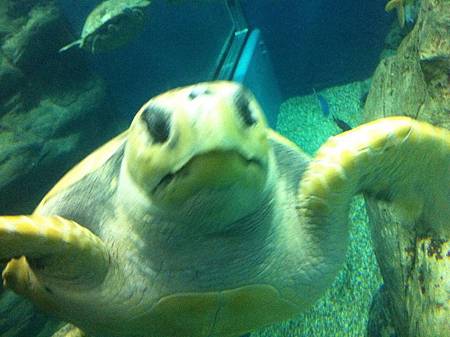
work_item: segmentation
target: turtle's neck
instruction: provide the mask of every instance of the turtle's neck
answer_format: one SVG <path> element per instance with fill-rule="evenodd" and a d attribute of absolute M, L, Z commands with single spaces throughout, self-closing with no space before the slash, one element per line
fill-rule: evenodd
<path fill-rule="evenodd" d="M 264 258 L 266 247 L 273 238 L 275 184 L 268 180 L 264 192 L 252 197 L 252 203 L 247 202 L 248 209 L 240 208 L 239 213 L 229 214 L 239 207 L 238 193 L 243 189 L 238 186 L 230 186 L 229 191 L 207 191 L 203 197 L 192 198 L 184 210 L 161 211 L 151 205 L 143 194 L 138 192 L 135 186 L 123 180 L 119 192 L 126 196 L 125 201 L 120 203 L 117 207 L 118 219 L 123 215 L 124 222 L 130 224 L 124 233 L 119 233 L 118 240 L 135 241 L 131 246 L 136 248 L 134 254 L 152 270 L 163 276 L 177 274 L 184 282 L 194 274 L 197 279 L 205 278 L 204 284 L 210 286 L 216 284 L 211 280 L 216 274 L 218 283 L 226 282 L 224 277 L 228 272 L 234 280 L 251 278 L 247 274 Z M 122 175 L 121 180 L 130 178 Z"/>
<path fill-rule="evenodd" d="M 181 204 L 173 206 L 160 206 L 154 203 L 150 197 L 134 182 L 126 167 L 122 166 L 118 187 L 117 209 L 133 224 L 133 230 L 144 240 L 151 239 L 166 232 L 173 236 L 187 237 L 191 238 L 212 235 L 219 235 L 232 231 L 247 231 L 246 227 L 256 226 L 257 221 L 251 221 L 257 216 L 269 212 L 271 201 L 275 192 L 277 173 L 274 153 L 269 153 L 268 167 L 266 167 L 266 178 L 262 186 L 249 184 L 238 181 L 227 186 L 213 187 L 206 186 L 189 197 Z"/>

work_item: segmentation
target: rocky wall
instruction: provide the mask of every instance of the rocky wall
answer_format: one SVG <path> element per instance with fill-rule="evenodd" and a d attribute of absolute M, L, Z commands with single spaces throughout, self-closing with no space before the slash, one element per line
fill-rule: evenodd
<path fill-rule="evenodd" d="M 104 82 L 89 70 L 81 52 L 59 54 L 57 49 L 74 38 L 69 29 L 54 1 L 26 0 L 0 0 L 0 7 L 0 214 L 27 213 L 31 212 L 45 192 L 72 166 L 91 150 L 111 136 L 113 127 L 110 123 L 112 111 L 106 99 Z M 49 321 L 47 316 L 37 311 L 31 303 L 6 290 L 0 288 L 0 337 L 20 337 L 49 336 L 55 322 Z M 6 261 L 1 261 L 1 270 Z"/>
<path fill-rule="evenodd" d="M 110 135 L 106 121 L 109 110 L 105 98 L 105 86 L 102 80 L 91 73 L 81 53 L 59 54 L 58 49 L 73 38 L 65 21 L 54 3 L 49 1 L 2 0 L 0 4 L 0 196 L 0 214 L 31 211 L 45 191 L 71 166 L 83 157 L 87 151 Z"/>
<path fill-rule="evenodd" d="M 367 197 L 368 211 L 377 258 L 384 281 L 384 286 L 372 306 L 368 336 L 390 336 L 393 328 L 397 337 L 449 337 L 448 320 L 450 313 L 450 267 L 449 233 L 436 233 L 429 230 L 430 226 L 422 220 L 409 218 L 397 207 L 387 202 L 377 202 Z M 405 115 L 450 129 L 450 2 L 446 0 L 421 0 L 417 21 L 411 31 L 403 40 L 395 54 L 382 59 L 374 75 L 364 111 L 366 121 L 394 115 Z M 433 178 L 433 172 L 430 172 L 430 182 Z"/>

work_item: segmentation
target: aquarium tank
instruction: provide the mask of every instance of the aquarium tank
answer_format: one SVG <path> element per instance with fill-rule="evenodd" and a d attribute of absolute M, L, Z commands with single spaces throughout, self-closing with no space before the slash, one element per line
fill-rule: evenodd
<path fill-rule="evenodd" d="M 2 276 L 0 291 L 0 337 L 449 337 L 450 293 L 450 45 L 449 41 L 450 7 L 449 0 L 315 0 L 1 0 L 0 7 L 0 257 Z"/>

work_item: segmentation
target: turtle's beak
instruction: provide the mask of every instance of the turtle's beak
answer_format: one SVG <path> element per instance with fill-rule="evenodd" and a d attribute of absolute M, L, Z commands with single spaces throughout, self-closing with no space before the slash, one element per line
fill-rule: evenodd
<path fill-rule="evenodd" d="M 265 179 L 265 175 L 266 165 L 256 159 L 246 158 L 241 154 L 235 151 L 212 151 L 206 153 L 194 156 L 189 162 L 176 172 L 165 175 L 152 191 L 153 196 L 159 198 L 170 199 L 173 203 L 176 199 L 185 200 L 203 190 L 206 191 L 213 189 L 225 189 L 233 185 L 239 185 L 245 188 L 250 188 L 254 185 L 263 183 Z"/>

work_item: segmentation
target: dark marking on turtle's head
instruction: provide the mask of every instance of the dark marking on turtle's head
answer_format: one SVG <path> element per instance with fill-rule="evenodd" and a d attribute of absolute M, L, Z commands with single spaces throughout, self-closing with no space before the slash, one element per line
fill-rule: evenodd
<path fill-rule="evenodd" d="M 238 114 L 241 119 L 246 127 L 249 127 L 253 125 L 258 121 L 251 107 L 251 103 L 254 98 L 252 94 L 244 87 L 240 87 L 236 92 L 234 96 L 234 102 Z"/>
<path fill-rule="evenodd" d="M 165 143 L 169 138 L 171 131 L 171 113 L 162 107 L 155 105 L 151 104 L 146 107 L 142 113 L 141 117 L 145 124 L 148 130 L 149 134 L 152 139 L 154 143 Z"/>

